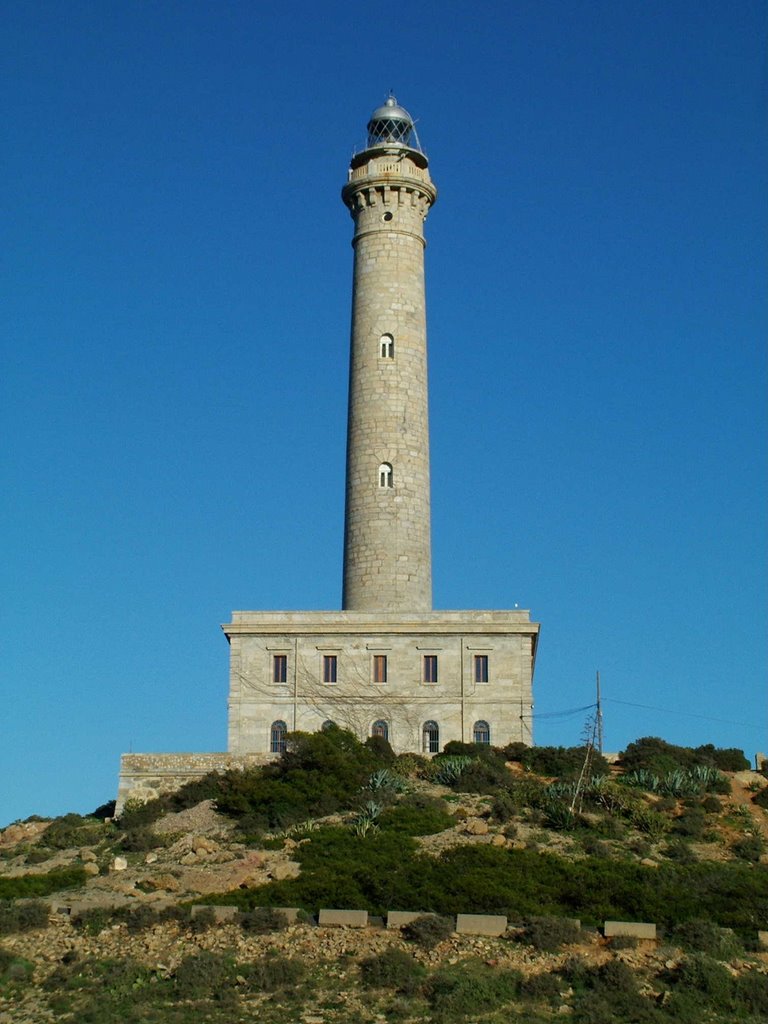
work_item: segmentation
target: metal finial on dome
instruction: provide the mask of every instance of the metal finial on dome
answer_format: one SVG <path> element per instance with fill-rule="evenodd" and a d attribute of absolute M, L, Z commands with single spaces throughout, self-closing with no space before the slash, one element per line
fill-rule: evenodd
<path fill-rule="evenodd" d="M 398 104 L 396 97 L 391 91 L 384 104 L 373 111 L 367 127 L 368 132 L 367 147 L 385 144 L 393 144 L 413 147 L 414 143 L 411 138 L 415 136 L 414 121 L 408 111 Z M 416 139 L 415 148 L 420 148 Z"/>

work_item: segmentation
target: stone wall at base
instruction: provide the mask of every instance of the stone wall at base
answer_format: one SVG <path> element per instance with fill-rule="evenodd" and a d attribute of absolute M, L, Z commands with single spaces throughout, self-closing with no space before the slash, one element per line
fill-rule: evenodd
<path fill-rule="evenodd" d="M 275 759 L 274 755 L 261 753 L 235 754 L 224 752 L 210 753 L 175 753 L 153 754 L 130 753 L 121 755 L 118 792 L 115 814 L 119 816 L 128 800 L 147 801 L 176 790 L 186 783 L 215 771 L 223 772 L 232 769 L 243 769 L 265 764 Z"/>

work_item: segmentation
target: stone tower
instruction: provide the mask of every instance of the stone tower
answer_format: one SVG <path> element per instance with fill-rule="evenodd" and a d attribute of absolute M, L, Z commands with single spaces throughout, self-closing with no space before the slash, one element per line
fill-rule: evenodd
<path fill-rule="evenodd" d="M 423 223 L 437 195 L 409 113 L 391 96 L 370 118 L 366 148 L 352 159 L 342 197 L 354 220 L 354 260 L 350 366 L 343 593 L 342 608 L 351 611 L 429 612 L 432 606 L 428 407 Z"/>

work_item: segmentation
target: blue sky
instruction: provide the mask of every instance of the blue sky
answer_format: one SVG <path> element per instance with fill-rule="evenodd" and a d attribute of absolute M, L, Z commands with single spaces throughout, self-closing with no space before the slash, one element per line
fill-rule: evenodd
<path fill-rule="evenodd" d="M 391 88 L 415 117 L 440 195 L 426 225 L 435 607 L 526 607 L 543 624 L 534 695 L 542 717 L 591 703 L 596 669 L 604 683 L 606 748 L 618 749 L 640 735 L 766 751 L 766 540 L 766 12 L 762 2 L 663 1 L 412 4 L 374 9 L 353 3 L 69 3 L 6 4 L 2 42 L 4 134 L 0 508 L 5 585 L 0 620 L 3 709 L 0 824 L 24 815 L 88 811 L 114 795 L 120 752 L 225 749 L 228 645 L 219 627 L 234 609 L 339 608 L 352 224 L 338 194 L 370 113 Z M 585 714 L 536 721 L 540 743 L 578 743 Z"/>

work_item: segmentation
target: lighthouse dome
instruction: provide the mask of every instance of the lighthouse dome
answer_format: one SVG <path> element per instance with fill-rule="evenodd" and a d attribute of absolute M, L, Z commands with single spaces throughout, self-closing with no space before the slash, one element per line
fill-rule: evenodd
<path fill-rule="evenodd" d="M 373 111 L 367 127 L 368 135 L 367 146 L 372 147 L 378 145 L 390 143 L 400 145 L 413 146 L 412 136 L 415 136 L 413 117 L 398 103 L 396 98 L 391 92 L 384 104 Z"/>

